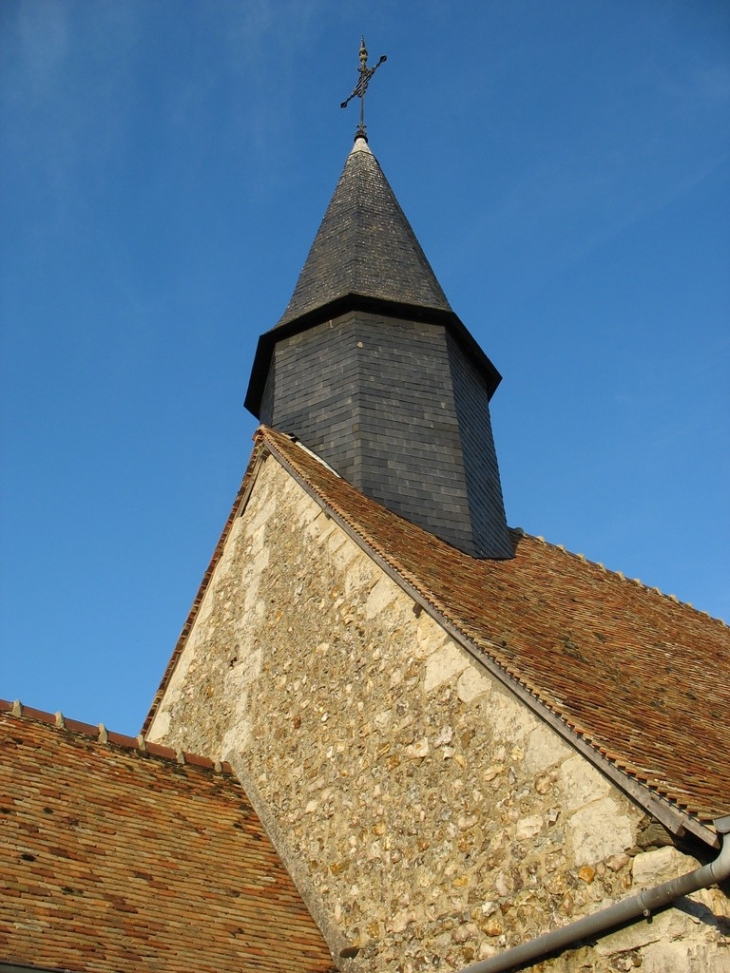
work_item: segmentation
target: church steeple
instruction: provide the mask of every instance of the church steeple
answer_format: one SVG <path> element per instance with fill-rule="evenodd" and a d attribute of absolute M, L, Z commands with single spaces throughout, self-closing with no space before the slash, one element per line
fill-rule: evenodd
<path fill-rule="evenodd" d="M 512 556 L 487 405 L 501 376 L 453 311 L 383 173 L 364 139 L 357 137 L 286 310 L 277 325 L 260 337 L 245 405 L 266 424 L 297 436 L 363 493 L 471 555 L 502 558 Z"/>

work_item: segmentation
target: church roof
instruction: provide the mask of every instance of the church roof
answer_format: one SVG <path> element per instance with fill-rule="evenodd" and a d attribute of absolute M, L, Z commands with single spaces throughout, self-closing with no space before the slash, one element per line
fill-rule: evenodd
<path fill-rule="evenodd" d="M 237 970 L 324 973 L 335 969 L 322 937 L 230 768 L 148 743 L 143 750 L 137 740 L 31 709 L 15 716 L 9 703 L 0 702 L 0 799 L 3 884 L 0 893 L 0 957 L 6 963 L 80 971 L 154 970 L 175 973 Z"/>
<path fill-rule="evenodd" d="M 365 497 L 287 436 L 261 426 L 251 465 L 234 508 L 234 513 L 251 487 L 260 454 L 270 451 L 300 483 L 413 597 L 518 695 L 655 816 L 676 831 L 685 827 L 713 845 L 712 820 L 730 811 L 730 794 L 726 773 L 730 739 L 730 630 L 725 624 L 663 594 L 520 531 L 511 531 L 516 555 L 510 560 L 476 560 Z M 187 636 L 233 520 L 228 522 L 151 712 L 149 722 Z"/>

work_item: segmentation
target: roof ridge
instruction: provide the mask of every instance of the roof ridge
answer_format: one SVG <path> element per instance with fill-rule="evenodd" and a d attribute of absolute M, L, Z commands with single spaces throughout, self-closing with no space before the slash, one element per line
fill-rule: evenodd
<path fill-rule="evenodd" d="M 194 766 L 203 770 L 210 770 L 225 776 L 235 777 L 233 770 L 228 762 L 214 761 L 212 758 L 181 750 L 175 750 L 147 740 L 141 734 L 136 737 L 121 734 L 108 730 L 103 723 L 94 725 L 72 719 L 68 719 L 59 711 L 54 713 L 25 706 L 18 700 L 11 702 L 0 698 L 0 714 L 41 723 L 59 730 L 94 739 L 102 745 L 113 745 L 120 748 L 137 752 L 146 756 L 156 757 L 171 763 Z"/>
<path fill-rule="evenodd" d="M 625 583 L 635 585 L 648 594 L 657 595 L 672 602 L 678 606 L 687 609 L 708 619 L 724 628 L 730 628 L 730 624 L 723 619 L 712 615 L 704 609 L 699 609 L 689 602 L 684 601 L 674 594 L 666 593 L 656 586 L 649 585 L 636 578 L 630 578 L 621 571 L 606 567 L 604 563 L 595 561 L 582 554 L 571 551 L 562 544 L 554 544 L 541 535 L 532 535 L 519 527 L 510 529 L 529 539 L 537 541 L 572 558 L 578 559 L 582 562 L 599 568 L 607 574 L 612 576 Z"/>

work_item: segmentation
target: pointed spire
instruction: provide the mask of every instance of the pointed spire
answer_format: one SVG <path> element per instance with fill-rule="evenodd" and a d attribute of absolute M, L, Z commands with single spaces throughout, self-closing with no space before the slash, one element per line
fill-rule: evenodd
<path fill-rule="evenodd" d="M 245 401 L 246 408 L 259 417 L 275 344 L 290 335 L 301 332 L 350 311 L 358 310 L 444 325 L 463 346 L 484 376 L 490 398 L 502 379 L 499 373 L 452 309 L 411 227 L 378 163 L 365 140 L 356 138 L 284 315 L 274 327 L 260 335 Z"/>
<path fill-rule="evenodd" d="M 364 139 L 357 138 L 312 246 L 289 304 L 277 327 L 281 327 L 318 308 L 351 295 L 443 312 L 452 312 L 449 304 L 384 174 Z"/>

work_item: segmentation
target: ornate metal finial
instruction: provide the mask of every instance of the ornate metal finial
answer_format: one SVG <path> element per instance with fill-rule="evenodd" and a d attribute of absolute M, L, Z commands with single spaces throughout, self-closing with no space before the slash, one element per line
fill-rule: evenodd
<path fill-rule="evenodd" d="M 362 37 L 359 58 L 360 58 L 359 79 L 357 84 L 353 91 L 345 101 L 341 103 L 341 108 L 345 108 L 354 97 L 360 97 L 360 122 L 356 134 L 356 138 L 362 138 L 367 142 L 366 128 L 364 122 L 364 100 L 366 91 L 369 83 L 373 75 L 379 66 L 387 60 L 387 55 L 381 56 L 377 64 L 370 68 L 367 67 L 367 61 L 368 53 L 365 46 L 364 36 Z"/>

